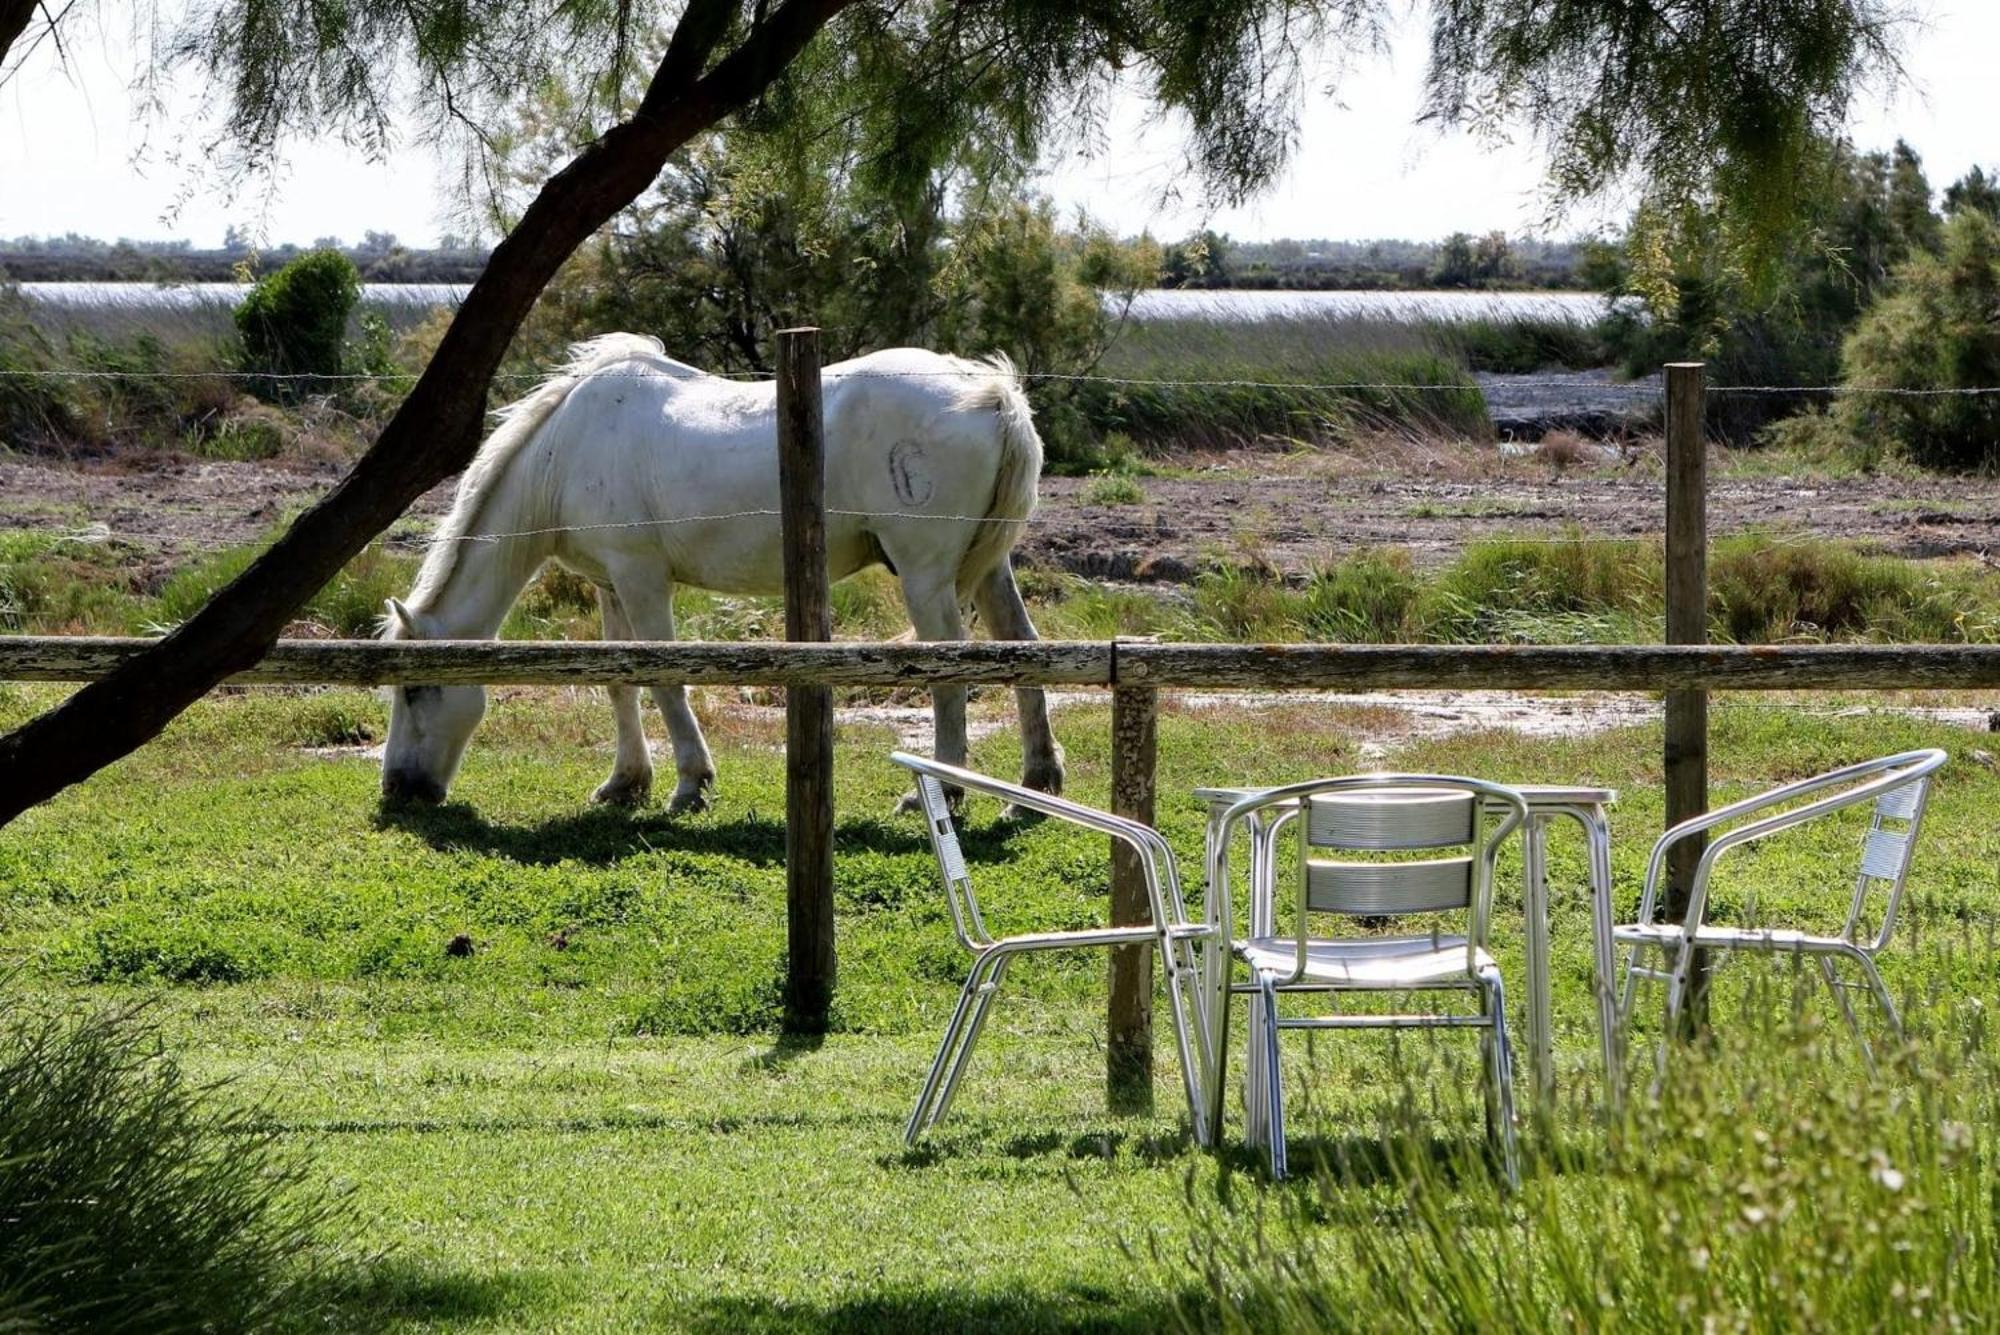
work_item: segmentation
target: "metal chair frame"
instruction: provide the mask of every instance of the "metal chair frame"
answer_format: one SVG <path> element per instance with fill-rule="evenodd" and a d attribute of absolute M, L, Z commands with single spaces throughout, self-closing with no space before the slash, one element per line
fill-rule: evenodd
<path fill-rule="evenodd" d="M 1162 965 L 1196 1143 L 1210 1144 L 1206 1087 L 1212 1049 L 1203 986 L 1205 976 L 1197 948 L 1219 929 L 1189 920 L 1173 851 L 1161 835 L 1145 824 L 944 763 L 898 751 L 890 759 L 916 773 L 919 800 L 940 869 L 957 939 L 975 958 L 905 1131 L 905 1140 L 912 1144 L 946 1116 L 1010 961 L 1018 955 L 1044 951 L 1143 945 L 1156 945 Z M 998 797 L 1016 806 L 1102 832 L 1134 851 L 1145 880 L 1151 924 L 993 936 L 985 922 L 958 839 L 946 787 Z"/>
<path fill-rule="evenodd" d="M 1901 1020 L 1873 958 L 1887 945 L 1893 931 L 1935 773 L 1948 758 L 1942 749 L 1924 749 L 1877 758 L 1774 789 L 1673 826 L 1655 843 L 1649 860 L 1636 922 L 1614 930 L 1614 939 L 1630 947 L 1619 1010 L 1621 1028 L 1628 1025 L 1640 979 L 1666 982 L 1669 1029 L 1686 1003 L 1688 983 L 1696 953 L 1737 951 L 1815 956 L 1822 976 L 1871 1067 L 1873 1055 L 1835 963 L 1843 958 L 1857 965 L 1894 1033 L 1901 1037 Z M 1845 923 L 1836 937 L 1768 927 L 1718 927 L 1705 923 L 1710 881 L 1719 859 L 1731 850 L 1865 802 L 1874 803 Z M 1734 825 L 1709 842 L 1694 871 L 1684 920 L 1678 925 L 1663 920 L 1660 889 L 1667 857 L 1672 846 L 1694 835 Z M 1883 883 L 1888 885 L 1879 928 L 1872 936 L 1863 935 L 1863 914 Z M 1645 967 L 1640 960 L 1649 948 L 1674 956 L 1670 969 Z M 1796 807 L 1787 805 L 1828 790 L 1839 790 Z M 1737 826 L 1736 822 L 1774 808 L 1787 808 Z"/>
<path fill-rule="evenodd" d="M 1250 1053 L 1251 1125 L 1267 1139 L 1272 1175 L 1282 1178 L 1287 1170 L 1278 1034 L 1284 1029 L 1477 1028 L 1482 1032 L 1490 1130 L 1497 1134 L 1508 1183 L 1519 1183 L 1512 1092 L 1512 1057 L 1505 1026 L 1504 988 L 1498 968 L 1486 954 L 1495 864 L 1500 846 L 1529 816 L 1522 794 L 1500 785 L 1449 775 L 1375 774 L 1305 782 L 1252 794 L 1232 804 L 1217 821 L 1208 845 L 1210 913 L 1224 935 L 1234 930 L 1228 857 L 1236 824 L 1254 818 L 1257 846 L 1251 851 L 1250 938 L 1228 941 L 1231 958 L 1220 958 L 1221 939 L 1209 943 L 1218 956 L 1210 966 L 1210 1002 L 1215 1012 L 1207 1027 L 1217 1044 L 1209 1075 L 1209 1126 L 1218 1133 L 1222 1123 L 1229 997 L 1237 992 L 1257 998 Z M 1465 973 L 1453 976 L 1382 974 L 1377 980 L 1361 982 L 1314 974 L 1313 952 L 1359 964 L 1435 958 L 1441 949 L 1456 949 L 1461 941 L 1433 934 L 1427 951 L 1420 940 L 1363 937 L 1313 939 L 1308 931 L 1312 902 L 1312 851 L 1382 851 L 1452 847 L 1471 848 L 1465 904 L 1415 910 L 1424 913 L 1466 912 Z M 1372 837 L 1348 843 L 1302 831 L 1293 960 L 1289 973 L 1257 968 L 1248 955 L 1261 944 L 1283 944 L 1277 932 L 1276 841 L 1285 826 L 1310 809 L 1313 798 L 1335 795 L 1376 799 L 1422 791 L 1464 795 L 1470 803 L 1466 838 L 1448 840 L 1395 834 L 1392 821 L 1376 821 Z M 1443 1013 L 1282 1017 L 1279 993 L 1477 991 L 1481 1005 L 1478 1015 Z M 1252 981 L 1235 982 L 1232 967 L 1237 959 L 1252 966 Z M 1362 875 L 1368 867 L 1396 864 L 1335 864 Z M 1489 806 L 1504 813 L 1492 830 L 1481 833 L 1493 814 Z"/>

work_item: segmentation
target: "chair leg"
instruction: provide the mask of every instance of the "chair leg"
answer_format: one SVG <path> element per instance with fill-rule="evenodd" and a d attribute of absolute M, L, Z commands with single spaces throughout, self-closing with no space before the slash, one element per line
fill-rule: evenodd
<path fill-rule="evenodd" d="M 994 957 L 986 983 L 981 987 L 979 997 L 970 1019 L 956 1059 L 947 1078 L 930 1121 L 933 1127 L 947 1115 L 1000 985 L 1009 957 L 1003 953 Z"/>
<path fill-rule="evenodd" d="M 1225 1119 L 1228 1037 L 1229 999 L 1230 994 L 1226 979 L 1210 1029 L 1213 1045 L 1213 1062 L 1210 1072 L 1210 1086 L 1207 1092 L 1209 1110 L 1208 1127 L 1210 1147 L 1219 1147 L 1222 1141 Z"/>
<path fill-rule="evenodd" d="M 1683 939 L 1669 978 L 1666 1012 L 1666 1024 L 1669 1037 L 1673 1033 L 1682 1008 L 1686 1000 L 1695 952 L 1693 940 Z"/>
<path fill-rule="evenodd" d="M 1279 1056 L 1279 1022 L 1275 978 L 1264 976 L 1260 980 L 1263 1040 L 1261 1047 L 1265 1109 L 1265 1130 L 1268 1140 L 1272 1179 L 1284 1179 L 1288 1165 Z"/>
<path fill-rule="evenodd" d="M 1486 1063 L 1489 1136 L 1497 1140 L 1506 1182 L 1510 1190 L 1518 1189 L 1520 1183 L 1516 1126 L 1512 1087 L 1512 1056 L 1506 1028 L 1504 987 L 1497 967 L 1481 970 L 1480 977 L 1482 1000 L 1488 1024 L 1480 1036 Z"/>
<path fill-rule="evenodd" d="M 1205 1000 L 1197 984 L 1192 1006 L 1186 991 L 1187 982 L 1192 978 L 1198 985 L 1202 975 L 1186 967 L 1184 943 L 1168 942 L 1161 961 L 1167 972 L 1167 992 L 1195 1143 L 1204 1146 L 1210 1143 L 1209 1112 L 1205 1081 L 1209 1074 L 1210 1048 Z M 1191 1042 L 1190 1019 L 1195 1027 Z"/>
<path fill-rule="evenodd" d="M 1876 1064 L 1873 1057 L 1872 1050 L 1844 987 L 1841 983 L 1832 956 L 1820 955 L 1817 960 L 1821 975 L 1861 1051 L 1865 1062 L 1871 1074 L 1876 1073 Z"/>
<path fill-rule="evenodd" d="M 976 959 L 969 973 L 905 1130 L 905 1144 L 913 1144 L 935 1120 L 929 1113 L 946 1071 L 951 1064 L 967 1017 L 972 1010 L 987 968 L 987 957 L 982 956 Z"/>
<path fill-rule="evenodd" d="M 1860 964 L 1874 994 L 1895 1037 L 1900 1041 L 1905 1037 L 1905 1032 L 1897 1009 L 1871 957 L 1858 949 L 1853 956 Z"/>

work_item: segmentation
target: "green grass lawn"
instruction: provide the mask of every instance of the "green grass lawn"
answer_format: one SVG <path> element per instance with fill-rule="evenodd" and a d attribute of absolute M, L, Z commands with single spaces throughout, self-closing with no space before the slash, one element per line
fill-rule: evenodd
<path fill-rule="evenodd" d="M 179 1059 L 261 1106 L 311 1160 L 318 1189 L 350 1194 L 359 1282 L 333 1309 L 336 1326 L 359 1329 L 1153 1329 L 1173 1320 L 1261 1324 L 1211 1288 L 1275 1305 L 1268 1323 L 1394 1328 L 1407 1314 L 1355 1302 L 1384 1285 L 1383 1256 L 1412 1256 L 1411 1289 L 1461 1319 L 1477 1306 L 1418 1263 L 1435 1232 L 1403 1219 L 1394 1253 L 1363 1245 L 1411 1191 L 1395 1151 L 1372 1150 L 1385 1123 L 1450 1169 L 1421 1175 L 1446 1227 L 1504 1250 L 1545 1218 L 1620 1220 L 1651 1192 L 1587 1112 L 1599 1093 L 1580 846 L 1557 837 L 1556 996 L 1564 1105 L 1530 1141 L 1530 1190 L 1511 1205 L 1483 1185 L 1471 1042 L 1345 1037 L 1292 1049 L 1303 1154 L 1332 1153 L 1334 1169 L 1273 1188 L 1241 1152 L 1213 1158 L 1190 1147 L 1164 1022 L 1154 1114 L 1113 1117 L 1103 1104 L 1101 956 L 1016 967 L 953 1115 L 931 1143 L 906 1152 L 900 1130 L 964 971 L 920 826 L 889 814 L 901 787 L 886 728 L 840 730 L 837 864 L 841 973 L 834 1032 L 815 1044 L 775 1036 L 784 935 L 781 723 L 706 707 L 722 781 L 717 808 L 693 819 L 592 810 L 584 800 L 609 764 L 609 720 L 594 692 L 501 692 L 447 808 L 409 816 L 378 811 L 375 764 L 324 744 L 381 734 L 382 702 L 361 692 L 223 694 L 189 713 L 164 739 L 0 833 L 0 975 L 18 996 L 153 997 Z M 1957 1064 L 1911 1062 L 1870 1085 L 1819 997 L 1792 1015 L 1786 966 L 1740 965 L 1718 986 L 1717 1017 L 1761 1037 L 1805 1034 L 1804 1057 L 1722 1045 L 1731 1121 L 1786 1139 L 1822 1100 L 1858 1138 L 1884 1126 L 1937 1126 L 1977 1106 L 1977 1165 L 1921 1186 L 1935 1232 L 1993 1182 L 1989 1042 L 1968 1004 L 2000 1002 L 1999 774 L 1959 757 L 1982 739 L 1930 725 L 1733 707 L 1716 713 L 1713 770 L 1718 800 L 1895 747 L 1944 744 L 1956 757 L 1942 778 L 1888 978 L 1930 1046 Z M 1363 767 L 1344 715 L 1298 705 L 1248 715 L 1170 707 L 1161 723 L 1160 819 L 1193 876 L 1202 811 L 1182 794 L 1199 783 L 1273 782 Z M 1613 821 L 1627 908 L 1660 817 L 1658 732 L 1636 729 L 1574 742 L 1484 734 L 1403 747 L 1390 763 L 1521 780 L 1590 780 L 1626 790 Z M 966 848 L 997 930 L 1100 919 L 1109 881 L 1102 840 L 1052 824 L 1014 825 L 974 803 Z M 1750 855 L 1718 894 L 1725 906 L 1838 920 L 1846 890 L 1814 878 L 1856 832 L 1849 828 Z M 1108 708 L 1059 712 L 1075 796 L 1105 801 Z M 1507 873 L 1497 914 L 1502 961 L 1519 1002 L 1519 878 Z M 1950 1254 L 1961 1285 L 1991 1282 L 1992 1250 L 1914 1251 L 1913 1266 Z M 1005 730 L 974 748 L 978 767 L 1011 774 L 1019 754 Z M 49 691 L 0 688 L 0 727 L 50 703 Z M 1261 1287 L 1340 1297 L 1326 1321 Z M 1882 1280 L 1882 1309 L 1820 1309 L 1905 1326 Z M 1860 1142 L 1837 1154 L 1848 1175 L 1875 1173 Z M 1704 1160 L 1679 1137 L 1669 1160 L 1699 1178 Z M 1762 1311 L 1755 1292 L 1724 1287 L 1714 1302 Z M 1559 1285 L 1531 1304 L 1561 1325 Z"/>

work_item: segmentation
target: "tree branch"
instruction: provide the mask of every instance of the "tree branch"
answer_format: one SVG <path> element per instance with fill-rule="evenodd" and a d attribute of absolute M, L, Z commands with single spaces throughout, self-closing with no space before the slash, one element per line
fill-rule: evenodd
<path fill-rule="evenodd" d="M 267 651 L 300 606 L 430 487 L 468 464 L 480 444 L 488 385 L 522 320 L 563 261 L 650 185 L 672 152 L 760 93 L 832 18 L 856 0 L 787 0 L 704 75 L 693 77 L 716 50 L 732 6 L 717 0 L 696 0 L 664 56 L 634 117 L 611 128 L 547 181 L 471 289 L 426 369 L 374 444 L 328 495 L 301 516 L 279 540 L 187 622 L 115 672 L 0 740 L 0 825 L 132 751 L 230 674 L 251 665 Z"/>

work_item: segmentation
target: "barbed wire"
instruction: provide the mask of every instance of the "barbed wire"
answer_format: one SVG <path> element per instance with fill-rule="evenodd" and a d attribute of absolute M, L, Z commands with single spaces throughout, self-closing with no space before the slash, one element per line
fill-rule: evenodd
<path fill-rule="evenodd" d="M 1337 381 L 1155 377 L 1016 370 L 1012 377 L 1023 381 L 1189 389 L 1247 389 L 1330 392 L 1463 393 L 1484 392 L 1489 382 Z M 70 368 L 0 370 L 0 380 L 135 381 L 235 380 L 292 384 L 414 384 L 415 376 L 377 373 L 285 373 L 226 369 L 160 372 Z M 1802 385 L 1720 384 L 1704 387 L 1707 394 L 1920 397 L 1978 397 L 2000 395 L 2000 386 L 1901 387 L 1830 384 Z M 1660 380 L 1598 381 L 1549 376 L 1505 376 L 1498 373 L 1478 372 L 1495 378 L 1491 387 L 1508 389 L 1549 388 L 1658 397 L 1663 391 Z M 883 371 L 838 371 L 828 368 L 827 380 L 975 379 L 987 373 L 975 369 Z M 775 383 L 774 372 L 699 372 L 701 378 L 748 384 Z M 580 378 L 649 380 L 679 378 L 657 370 L 631 371 L 601 370 Z M 493 382 L 542 384 L 561 374 L 499 372 L 490 377 Z"/>
<path fill-rule="evenodd" d="M 441 541 L 496 543 L 575 533 L 670 527 L 737 520 L 782 518 L 780 509 L 760 507 L 713 513 L 451 535 L 432 533 L 387 534 L 375 540 L 380 546 L 422 551 Z M 250 543 L 189 540 L 184 534 L 118 529 L 100 521 L 77 528 L 51 530 L 50 544 L 90 546 L 112 543 L 147 544 L 187 551 L 223 552 L 240 549 Z M 1602 546 L 1657 547 L 1664 541 L 1661 535 L 1572 534 L 1555 536 L 1501 532 L 1480 535 L 1485 540 L 1512 545 L 1559 547 Z M 971 524 L 1033 524 L 1033 518 L 827 508 L 829 517 L 945 522 Z M 1717 539 L 1755 538 L 1780 547 L 1812 546 L 1825 539 L 1796 527 L 1751 525 L 1711 536 Z M 1227 561 L 1207 561 L 1202 569 L 1226 569 Z"/>

